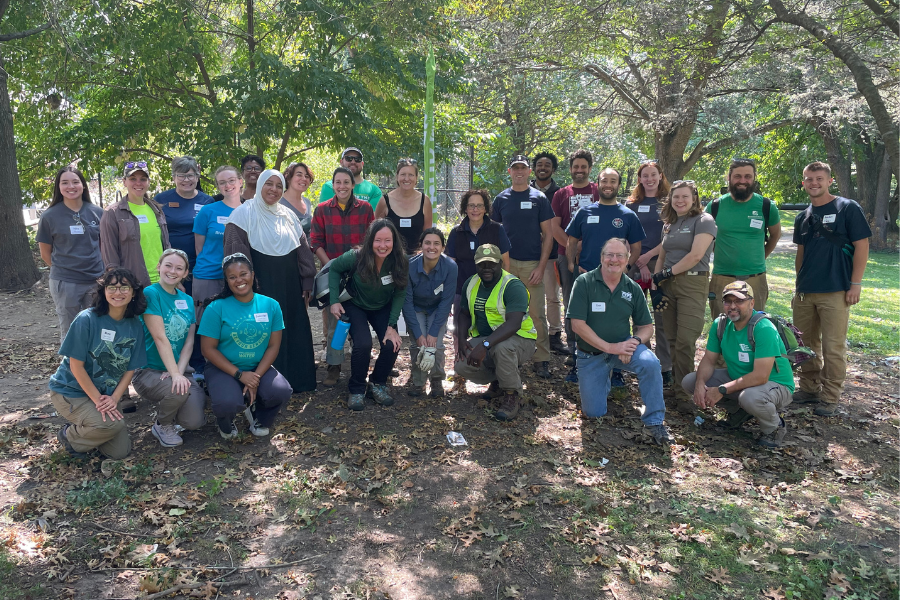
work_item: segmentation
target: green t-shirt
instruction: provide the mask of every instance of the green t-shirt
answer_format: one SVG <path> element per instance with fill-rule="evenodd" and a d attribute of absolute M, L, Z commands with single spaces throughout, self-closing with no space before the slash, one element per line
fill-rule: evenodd
<path fill-rule="evenodd" d="M 354 195 L 357 199 L 365 201 L 369 203 L 374 211 L 383 195 L 382 190 L 375 184 L 367 180 L 364 180 L 354 186 Z M 334 197 L 333 187 L 331 181 L 325 181 L 321 189 L 319 202 L 327 201 Z"/>
<path fill-rule="evenodd" d="M 144 315 L 155 315 L 161 317 L 164 324 L 166 337 L 171 346 L 175 361 L 178 361 L 188 336 L 191 325 L 196 322 L 192 298 L 185 293 L 176 289 L 174 294 L 170 294 L 157 283 L 143 290 L 147 301 L 147 308 L 140 318 L 144 326 L 144 339 L 147 355 L 147 368 L 162 371 L 167 370 L 161 358 L 155 342 L 144 321 Z"/>
<path fill-rule="evenodd" d="M 763 209 L 763 196 L 755 194 L 745 202 L 736 202 L 729 193 L 719 198 L 719 206 L 716 218 L 717 231 L 714 251 L 713 274 L 731 275 L 740 277 L 764 272 L 766 268 L 765 261 L 765 229 L 780 222 L 779 211 L 773 201 L 771 205 L 768 223 L 764 223 Z M 706 206 L 706 212 L 711 213 L 712 202 Z"/>
<path fill-rule="evenodd" d="M 129 202 L 129 208 L 139 221 L 140 231 L 140 244 L 144 261 L 148 272 L 151 283 L 156 283 L 160 278 L 156 267 L 163 252 L 161 230 L 156 215 L 148 204 L 138 205 Z"/>
<path fill-rule="evenodd" d="M 609 343 L 619 343 L 632 336 L 632 321 L 635 327 L 651 324 L 652 320 L 644 294 L 639 285 L 624 274 L 615 289 L 611 291 L 603 280 L 600 268 L 579 275 L 573 285 L 566 318 L 582 320 L 603 340 Z M 586 352 L 597 352 L 601 350 L 588 344 L 579 337 L 577 341 L 578 348 Z"/>
<path fill-rule="evenodd" d="M 284 330 L 283 314 L 277 301 L 269 297 L 256 293 L 251 301 L 247 303 L 241 302 L 233 296 L 213 301 L 204 311 L 198 333 L 203 336 L 219 339 L 218 349 L 229 361 L 241 370 L 252 370 L 258 366 L 267 348 L 271 332 Z"/>
<path fill-rule="evenodd" d="M 755 352 L 750 349 L 748 338 L 748 326 L 738 332 L 730 319 L 726 326 L 720 343 L 717 334 L 718 320 L 725 317 L 719 317 L 713 323 L 708 333 L 707 350 L 721 354 L 726 364 L 729 376 L 734 380 L 752 372 L 755 358 L 776 357 L 769 380 L 786 386 L 793 392 L 795 387 L 791 364 L 783 356 L 787 351 L 774 325 L 766 319 L 761 319 L 754 327 Z"/>
<path fill-rule="evenodd" d="M 379 310 L 390 303 L 389 325 L 397 325 L 406 296 L 406 286 L 400 287 L 394 284 L 391 272 L 394 268 L 394 260 L 390 257 L 383 262 L 377 281 L 371 282 L 364 281 L 358 269 L 353 275 L 351 288 L 354 292 L 350 302 L 365 310 Z M 350 271 L 357 260 L 358 254 L 356 250 L 350 250 L 332 260 L 329 272 L 329 279 L 330 299 L 331 303 L 336 303 L 339 295 L 339 284 L 342 275 Z"/>
<path fill-rule="evenodd" d="M 508 282 L 503 291 L 503 300 L 507 313 L 516 312 L 528 313 L 529 301 L 527 288 L 521 280 L 515 279 Z M 486 337 L 492 334 L 494 330 L 490 326 L 486 317 L 484 307 L 493 289 L 482 284 L 477 288 L 473 318 L 476 329 L 481 337 Z M 478 276 L 477 274 L 467 279 L 462 288 L 463 292 L 467 290 L 471 279 Z M 468 298 L 461 299 L 468 308 Z"/>

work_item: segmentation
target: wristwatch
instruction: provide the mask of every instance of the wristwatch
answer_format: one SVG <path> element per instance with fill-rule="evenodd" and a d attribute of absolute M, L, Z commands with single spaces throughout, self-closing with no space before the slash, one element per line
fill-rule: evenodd
<path fill-rule="evenodd" d="M 490 346 L 490 344 L 489 340 L 485 339 L 484 341 L 483 339 L 483 345 L 485 348 L 489 348 Z"/>
<path fill-rule="evenodd" d="M 635 335 L 634 335 L 630 338 L 637 340 L 639 344 L 643 344 L 643 341 L 639 336 Z"/>
<path fill-rule="evenodd" d="M 237 369 L 233 376 L 235 380 L 241 381 L 240 380 L 241 376 L 243 375 L 243 371 L 241 369 Z"/>
<path fill-rule="evenodd" d="M 717 389 L 720 394 L 725 395 L 728 393 L 726 388 L 725 385 L 719 385 Z"/>

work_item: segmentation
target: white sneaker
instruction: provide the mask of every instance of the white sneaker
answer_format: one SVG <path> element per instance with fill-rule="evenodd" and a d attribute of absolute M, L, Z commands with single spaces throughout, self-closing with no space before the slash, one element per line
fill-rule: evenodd
<path fill-rule="evenodd" d="M 177 432 L 173 424 L 162 426 L 158 421 L 152 426 L 151 430 L 152 434 L 157 438 L 162 446 L 169 448 L 178 446 L 182 444 L 183 440 Z"/>
<path fill-rule="evenodd" d="M 252 434 L 257 437 L 263 437 L 269 435 L 269 428 L 261 426 L 251 410 L 251 407 L 247 407 L 244 412 L 246 418 L 249 424 L 249 429 Z"/>
<path fill-rule="evenodd" d="M 235 438 L 239 435 L 236 427 L 233 422 L 229 432 L 223 431 L 217 424 L 217 428 L 221 437 L 226 440 L 230 440 Z"/>

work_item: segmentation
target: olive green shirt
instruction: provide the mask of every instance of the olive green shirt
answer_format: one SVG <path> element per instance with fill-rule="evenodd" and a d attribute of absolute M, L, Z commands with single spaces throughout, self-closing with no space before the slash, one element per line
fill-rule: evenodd
<path fill-rule="evenodd" d="M 378 310 L 391 303 L 389 325 L 396 326 L 406 297 L 406 286 L 400 287 L 394 283 L 391 274 L 394 264 L 393 257 L 388 257 L 384 262 L 376 281 L 372 282 L 363 281 L 359 270 L 354 272 L 350 286 L 352 294 L 351 302 L 364 310 Z M 331 302 L 336 303 L 340 292 L 339 287 L 341 275 L 351 270 L 357 259 L 357 250 L 351 250 L 346 252 L 332 261 L 329 272 L 329 285 Z"/>

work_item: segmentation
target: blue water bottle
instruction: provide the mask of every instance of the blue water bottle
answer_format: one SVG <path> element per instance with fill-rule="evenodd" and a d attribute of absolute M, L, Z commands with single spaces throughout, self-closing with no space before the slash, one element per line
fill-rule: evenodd
<path fill-rule="evenodd" d="M 349 330 L 350 324 L 350 317 L 345 313 L 336 324 L 331 343 L 331 348 L 339 351 L 343 350 Z"/>

